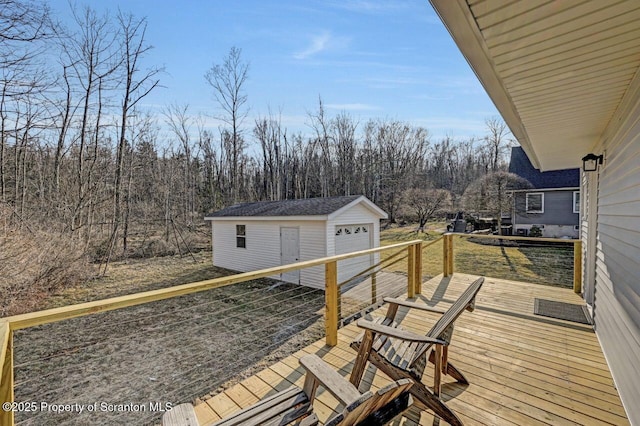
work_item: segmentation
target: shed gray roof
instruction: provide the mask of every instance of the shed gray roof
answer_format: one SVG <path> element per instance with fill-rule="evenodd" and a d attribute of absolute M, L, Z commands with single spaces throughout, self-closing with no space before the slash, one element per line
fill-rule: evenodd
<path fill-rule="evenodd" d="M 579 169 L 566 169 L 553 171 L 541 172 L 532 165 L 524 150 L 520 147 L 512 147 L 511 156 L 509 167 L 509 172 L 513 173 L 527 180 L 537 189 L 566 188 L 578 187 L 580 183 L 580 173 Z"/>
<path fill-rule="evenodd" d="M 293 200 L 256 202 L 237 204 L 207 215 L 206 218 L 221 217 L 243 217 L 266 216 L 296 216 L 319 215 L 328 215 L 336 211 L 361 197 L 361 195 L 354 195 L 350 196 L 344 196 L 320 198 L 312 198 Z"/>

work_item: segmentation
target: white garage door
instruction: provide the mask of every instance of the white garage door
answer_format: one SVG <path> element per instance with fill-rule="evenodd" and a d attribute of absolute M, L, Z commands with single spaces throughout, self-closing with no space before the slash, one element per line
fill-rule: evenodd
<path fill-rule="evenodd" d="M 360 224 L 356 225 L 338 225 L 335 229 L 335 240 L 336 254 L 343 254 L 372 248 L 372 237 L 373 229 L 372 224 Z M 363 271 L 370 267 L 372 263 L 373 256 L 368 255 L 344 260 L 338 262 L 338 282 L 341 283 Z"/>

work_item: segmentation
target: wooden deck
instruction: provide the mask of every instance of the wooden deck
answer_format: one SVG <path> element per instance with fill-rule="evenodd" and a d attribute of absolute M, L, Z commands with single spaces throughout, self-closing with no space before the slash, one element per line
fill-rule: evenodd
<path fill-rule="evenodd" d="M 443 388 L 443 398 L 466 424 L 506 425 L 569 424 L 629 424 L 596 336 L 590 326 L 534 315 L 534 297 L 580 304 L 583 300 L 571 290 L 503 280 L 488 277 L 478 296 L 476 310 L 464 313 L 457 322 L 449 358 L 466 376 L 471 384 L 465 386 L 454 383 L 446 376 Z M 202 403 L 195 407 L 200 424 L 207 424 L 253 403 L 266 396 L 294 384 L 302 386 L 303 373 L 297 359 L 305 353 L 315 353 L 333 366 L 342 375 L 348 378 L 356 353 L 348 346 L 359 331 L 353 323 L 339 330 L 339 344 L 331 348 L 319 341 Z M 447 307 L 476 276 L 456 274 L 451 278 L 437 277 L 423 284 L 423 293 L 418 298 L 431 305 Z M 435 320 L 434 314 L 401 311 L 402 326 L 424 333 Z M 321 421 L 326 420 L 339 405 L 327 392 L 321 392 L 314 406 Z M 433 424 L 433 415 L 413 408 L 393 424 Z M 379 388 L 390 380 L 369 366 L 360 389 Z M 432 384 L 432 371 L 423 378 L 425 384 Z M 386 306 L 372 314 L 381 315 Z"/>

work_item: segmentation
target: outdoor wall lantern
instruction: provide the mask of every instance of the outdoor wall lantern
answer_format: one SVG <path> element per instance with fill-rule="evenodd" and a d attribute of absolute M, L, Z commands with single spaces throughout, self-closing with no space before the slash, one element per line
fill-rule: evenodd
<path fill-rule="evenodd" d="M 596 171 L 599 165 L 601 165 L 603 161 L 603 155 L 597 155 L 590 153 L 582 158 L 583 164 L 583 172 L 589 172 Z"/>

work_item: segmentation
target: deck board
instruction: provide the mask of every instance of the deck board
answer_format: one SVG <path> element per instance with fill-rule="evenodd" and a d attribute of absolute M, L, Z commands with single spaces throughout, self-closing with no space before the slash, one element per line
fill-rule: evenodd
<path fill-rule="evenodd" d="M 567 425 L 582 424 L 629 424 L 598 341 L 590 326 L 533 315 L 534 297 L 580 304 L 582 299 L 569 289 L 496 279 L 488 277 L 478 296 L 475 311 L 463 313 L 456 323 L 453 341 L 450 350 L 450 359 L 469 379 L 469 386 L 461 386 L 445 376 L 442 391 L 444 400 L 459 416 L 465 424 L 482 425 L 541 424 Z M 337 347 L 328 347 L 321 341 L 316 342 L 251 377 L 197 405 L 196 412 L 201 424 L 206 424 L 294 384 L 301 386 L 304 373 L 297 360 L 306 353 L 316 353 L 347 379 L 356 355 L 349 345 L 360 332 L 354 322 L 339 330 Z M 464 274 L 455 274 L 452 278 L 437 277 L 423 283 L 423 292 L 417 298 L 430 305 L 446 309 L 476 277 Z M 426 332 L 437 319 L 437 314 L 400 309 L 399 316 L 403 327 L 422 333 Z M 320 391 L 314 407 L 321 421 L 325 421 L 341 406 L 329 393 Z M 415 406 L 393 423 L 403 425 L 432 425 L 434 418 L 430 412 L 421 412 Z M 389 383 L 389 379 L 369 364 L 359 390 L 376 390 Z M 423 379 L 424 383 L 432 384 L 432 368 L 428 368 Z M 374 317 L 385 314 L 386 306 L 371 313 Z"/>

